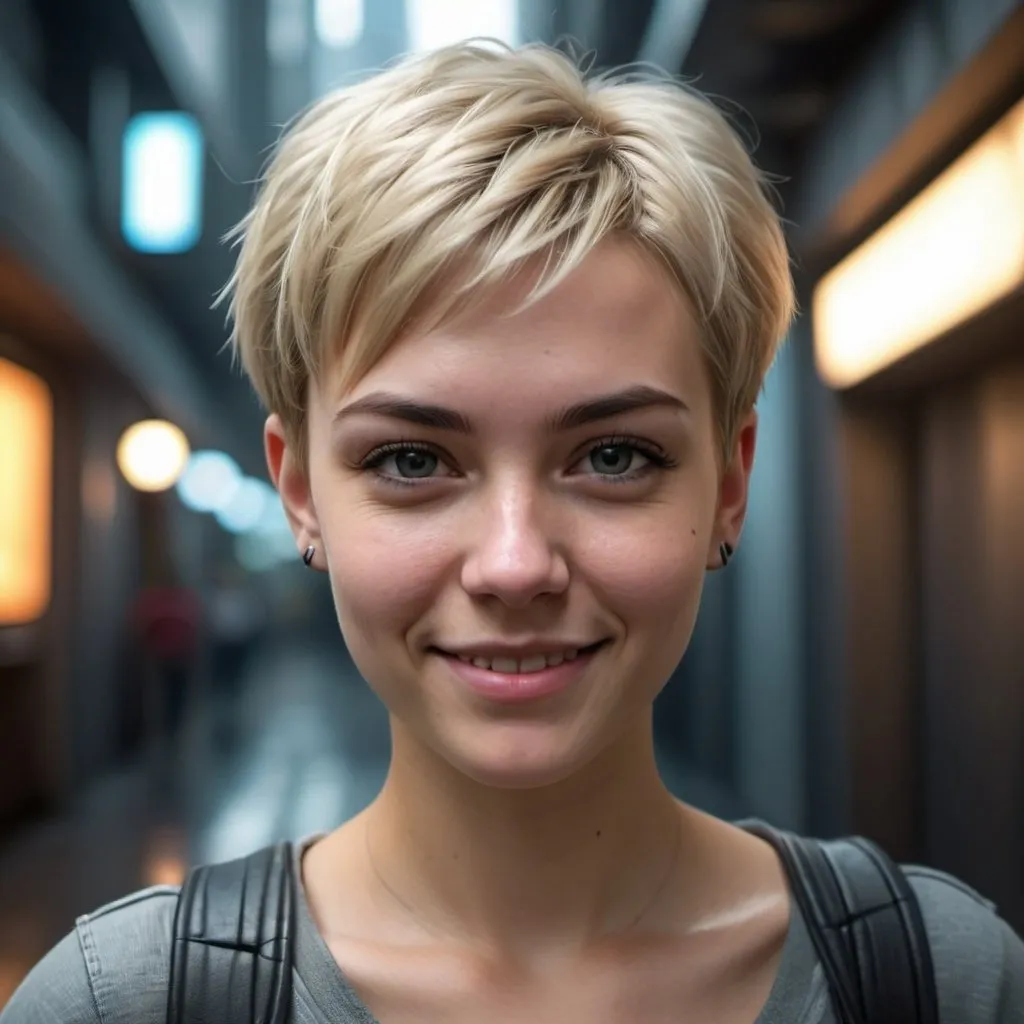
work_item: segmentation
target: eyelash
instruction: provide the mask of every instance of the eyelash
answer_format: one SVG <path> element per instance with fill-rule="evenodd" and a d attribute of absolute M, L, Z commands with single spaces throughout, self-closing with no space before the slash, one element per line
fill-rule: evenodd
<path fill-rule="evenodd" d="M 679 464 L 672 457 L 649 441 L 625 435 L 613 435 L 591 443 L 585 452 L 583 458 L 602 448 L 628 447 L 637 451 L 647 459 L 649 464 L 627 474 L 593 474 L 614 483 L 626 483 L 633 482 L 654 469 L 664 470 L 674 468 Z M 424 452 L 444 459 L 443 453 L 433 446 L 420 441 L 405 441 L 399 440 L 379 446 L 366 455 L 358 464 L 359 470 L 376 471 L 389 456 L 410 451 Z M 420 486 L 434 477 L 416 478 L 405 478 L 374 472 L 378 479 L 398 487 Z"/>

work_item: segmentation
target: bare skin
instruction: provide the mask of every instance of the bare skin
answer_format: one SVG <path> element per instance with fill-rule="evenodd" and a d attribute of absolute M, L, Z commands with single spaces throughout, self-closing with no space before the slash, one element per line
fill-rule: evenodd
<path fill-rule="evenodd" d="M 302 867 L 307 896 L 322 935 L 346 979 L 377 1019 L 385 1024 L 427 1023 L 563 1024 L 570 1020 L 612 1024 L 631 1022 L 675 1024 L 682 1020 L 720 1024 L 752 1024 L 766 1003 L 779 966 L 790 915 L 788 890 L 774 853 L 756 837 L 737 841 L 732 827 L 679 804 L 680 820 L 691 834 L 685 847 L 692 860 L 675 865 L 655 904 L 637 924 L 576 949 L 548 949 L 526 960 L 430 935 L 389 894 L 382 899 L 366 851 L 367 815 L 359 816 L 310 849 Z M 344 892 L 338 888 L 339 875 L 345 879 Z"/>
<path fill-rule="evenodd" d="M 720 459 L 711 389 L 694 314 L 659 264 L 622 239 L 606 241 L 558 288 L 527 310 L 507 315 L 524 287 L 518 280 L 453 325 L 402 339 L 347 392 L 327 372 L 309 386 L 307 468 L 301 468 L 276 417 L 267 420 L 266 455 L 301 550 L 315 546 L 314 567 L 329 572 L 343 635 L 361 673 L 390 711 L 393 755 L 388 780 L 373 805 L 308 851 L 302 872 L 313 916 L 346 977 L 383 1024 L 407 1021 L 704 1021 L 751 1024 L 769 995 L 790 916 L 787 889 L 775 855 L 762 841 L 677 803 L 657 775 L 652 740 L 652 704 L 689 643 L 705 573 L 719 566 L 718 545 L 739 543 L 758 426 L 753 410 L 741 425 L 727 465 Z M 516 704 L 497 703 L 468 686 L 455 657 L 485 647 L 489 653 L 579 650 L 601 644 L 560 692 Z M 409 406 L 447 409 L 442 417 L 407 416 Z M 583 418 L 563 415 L 572 405 L 590 410 Z"/>

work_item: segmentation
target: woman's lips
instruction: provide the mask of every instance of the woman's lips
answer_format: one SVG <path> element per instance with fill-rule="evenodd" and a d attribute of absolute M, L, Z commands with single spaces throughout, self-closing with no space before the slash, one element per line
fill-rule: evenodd
<path fill-rule="evenodd" d="M 573 659 L 532 672 L 499 672 L 464 661 L 450 653 L 438 649 L 434 650 L 445 662 L 456 677 L 475 693 L 497 703 L 519 703 L 535 700 L 561 692 L 576 682 L 589 666 L 594 657 L 605 646 L 606 640 L 579 650 Z"/>

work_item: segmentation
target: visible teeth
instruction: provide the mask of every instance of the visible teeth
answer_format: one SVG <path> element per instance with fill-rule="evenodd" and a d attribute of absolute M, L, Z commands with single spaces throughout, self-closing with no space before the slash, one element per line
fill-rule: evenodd
<path fill-rule="evenodd" d="M 543 655 L 538 655 L 520 660 L 518 668 L 518 672 L 527 673 L 538 672 L 547 666 L 547 658 Z"/>
<path fill-rule="evenodd" d="M 579 653 L 576 648 L 544 655 L 540 654 L 520 659 L 501 657 L 490 658 L 459 655 L 459 659 L 465 663 L 470 663 L 477 667 L 506 674 L 527 674 L 541 671 L 546 667 L 554 667 L 575 659 Z"/>

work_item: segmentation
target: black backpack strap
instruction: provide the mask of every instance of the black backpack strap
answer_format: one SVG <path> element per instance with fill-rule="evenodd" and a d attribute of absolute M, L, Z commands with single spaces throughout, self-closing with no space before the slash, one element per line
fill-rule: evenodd
<path fill-rule="evenodd" d="M 769 842 L 777 852 L 789 878 L 793 896 L 806 923 L 832 993 L 835 1009 L 844 1024 L 939 1024 L 935 978 L 929 943 L 918 900 L 903 871 L 876 845 L 860 837 L 824 842 L 754 825 L 747 828 Z"/>
<path fill-rule="evenodd" d="M 228 863 L 193 868 L 181 889 L 174 922 L 167 1018 L 168 1024 L 286 1024 L 290 1014 L 295 895 L 292 844 L 282 843 Z"/>

